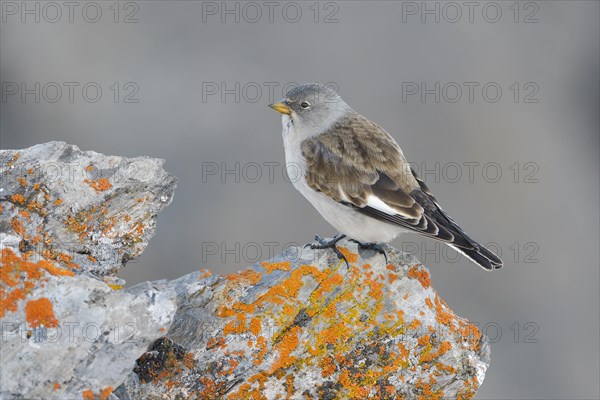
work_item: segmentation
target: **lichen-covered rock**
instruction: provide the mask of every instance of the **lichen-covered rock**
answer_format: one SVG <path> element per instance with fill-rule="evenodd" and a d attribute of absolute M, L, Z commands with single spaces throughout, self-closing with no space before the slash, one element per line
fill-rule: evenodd
<path fill-rule="evenodd" d="M 176 179 L 161 168 L 165 161 L 146 157 L 130 158 L 103 155 L 92 151 L 82 151 L 76 146 L 60 142 L 51 142 L 20 150 L 1 150 L 0 156 L 0 223 L 2 244 L 17 245 L 21 252 L 35 252 L 67 269 L 88 271 L 100 276 L 116 273 L 131 259 L 141 254 L 154 234 L 157 214 L 172 201 Z"/>
<path fill-rule="evenodd" d="M 263 262 L 234 275 L 219 276 L 201 272 L 191 274 L 169 283 L 177 292 L 178 311 L 168 333 L 137 361 L 137 365 L 126 381 L 114 394 L 120 399 L 169 398 L 239 399 L 316 398 L 323 399 L 472 398 L 483 380 L 489 361 L 487 340 L 474 325 L 454 314 L 432 288 L 427 270 L 415 259 L 388 247 L 390 263 L 386 265 L 383 256 L 371 251 L 361 251 L 351 242 L 340 242 L 350 263 L 349 268 L 329 252 L 300 249 L 270 262 Z"/>
<path fill-rule="evenodd" d="M 114 274 L 144 249 L 154 232 L 158 212 L 172 200 L 176 179 L 162 170 L 162 161 L 148 158 L 123 158 L 82 151 L 64 143 L 53 142 L 18 151 L 0 150 L 0 324 L 2 337 L 0 379 L 0 398 L 110 399 L 184 398 L 227 399 L 472 398 L 482 381 L 490 359 L 487 341 L 471 323 L 455 315 L 432 288 L 428 271 L 415 259 L 388 247 L 389 264 L 378 252 L 360 250 L 349 241 L 339 242 L 351 265 L 347 266 L 330 252 L 295 248 L 273 260 L 257 264 L 237 274 L 222 276 L 203 271 L 190 274 L 173 281 L 148 282 L 125 290 Z"/>
<path fill-rule="evenodd" d="M 127 159 L 80 151 L 76 146 L 53 142 L 18 151 L 0 150 L 0 324 L 2 339 L 0 354 L 0 398 L 56 398 L 107 397 L 120 384 L 150 343 L 162 336 L 171 323 L 175 309 L 175 290 L 160 283 L 143 285 L 126 290 L 119 290 L 119 280 L 113 276 L 128 260 L 140 254 L 154 233 L 156 216 L 171 200 L 176 180 L 161 168 L 163 161 L 146 158 Z"/>

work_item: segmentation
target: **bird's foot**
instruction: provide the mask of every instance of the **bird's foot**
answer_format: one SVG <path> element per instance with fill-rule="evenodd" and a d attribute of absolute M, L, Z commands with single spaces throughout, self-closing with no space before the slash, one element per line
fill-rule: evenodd
<path fill-rule="evenodd" d="M 349 269 L 349 265 L 348 261 L 342 252 L 338 249 L 336 244 L 347 236 L 343 234 L 338 234 L 329 240 L 321 238 L 319 235 L 314 236 L 317 243 L 308 244 L 304 247 L 309 247 L 314 250 L 315 249 L 332 249 L 339 259 L 343 259 Z"/>
<path fill-rule="evenodd" d="M 372 250 L 376 251 L 384 256 L 386 262 L 386 266 L 388 263 L 388 259 L 387 255 L 385 251 L 381 246 L 381 245 L 375 242 L 369 242 L 363 243 L 353 239 L 349 239 L 358 245 L 359 249 Z"/>

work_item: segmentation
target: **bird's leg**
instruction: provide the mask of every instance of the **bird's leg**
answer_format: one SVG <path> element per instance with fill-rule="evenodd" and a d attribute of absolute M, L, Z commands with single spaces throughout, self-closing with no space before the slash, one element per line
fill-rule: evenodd
<path fill-rule="evenodd" d="M 338 242 L 346 237 L 346 235 L 340 233 L 331 239 L 327 240 L 322 238 L 318 235 L 315 236 L 315 240 L 319 243 L 314 243 L 310 244 L 310 249 L 326 249 L 331 248 L 334 252 L 337 255 L 338 259 L 343 259 L 349 269 L 349 264 L 346 258 L 342 252 L 336 247 L 337 242 Z"/>
<path fill-rule="evenodd" d="M 351 242 L 357 243 L 359 248 L 361 249 L 372 250 L 376 251 L 384 256 L 386 263 L 387 264 L 388 264 L 388 260 L 387 255 L 384 249 L 378 243 L 374 242 L 368 242 L 364 243 L 360 242 L 359 241 L 354 239 L 350 239 Z"/>

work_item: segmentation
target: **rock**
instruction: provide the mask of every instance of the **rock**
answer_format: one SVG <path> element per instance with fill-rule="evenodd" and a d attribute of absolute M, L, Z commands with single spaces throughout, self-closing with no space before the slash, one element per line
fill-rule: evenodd
<path fill-rule="evenodd" d="M 171 323 L 176 308 L 175 291 L 164 283 L 147 284 L 126 290 L 118 290 L 120 281 L 113 276 L 127 261 L 139 255 L 153 235 L 157 213 L 171 201 L 176 180 L 162 169 L 163 161 L 147 158 L 130 159 L 106 156 L 93 152 L 83 152 L 75 146 L 54 142 L 19 151 L 4 150 L 0 152 L 0 245 L 2 254 L 0 280 L 0 322 L 2 332 L 0 398 L 78 398 L 96 395 L 106 397 L 120 384 L 152 342 L 162 336 Z"/>
<path fill-rule="evenodd" d="M 107 156 L 91 151 L 82 152 L 78 147 L 61 142 L 51 142 L 34 146 L 23 151 L 3 150 L 0 154 L 0 199 L 2 206 L 2 241 L 14 242 L 14 233 L 22 237 L 19 244 L 21 251 L 33 251 L 69 269 L 81 269 L 99 276 L 113 275 L 125 265 L 127 261 L 140 255 L 155 232 L 156 218 L 159 211 L 171 202 L 175 188 L 176 179 L 161 168 L 165 161 L 146 157 L 130 158 Z"/>
<path fill-rule="evenodd" d="M 472 398 L 483 380 L 489 361 L 488 341 L 475 326 L 454 314 L 431 287 L 429 272 L 415 259 L 387 246 L 389 265 L 379 253 L 360 250 L 352 242 L 341 242 L 350 264 L 350 269 L 329 252 L 297 249 L 274 260 L 258 264 L 237 274 L 222 276 L 199 272 L 184 276 L 169 283 L 177 292 L 178 309 L 168 333 L 153 345 L 138 361 L 136 367 L 114 394 L 121 399 L 168 398 L 241 399 L 314 398 L 325 399 L 360 398 Z"/>
<path fill-rule="evenodd" d="M 56 141 L 20 151 L 0 151 L 0 243 L 2 254 L 0 280 L 0 320 L 2 331 L 0 398 L 98 398 L 109 399 L 184 398 L 222 399 L 333 398 L 472 398 L 483 381 L 490 360 L 487 338 L 471 323 L 457 316 L 433 290 L 427 269 L 414 258 L 387 246 L 389 263 L 375 251 L 360 250 L 350 241 L 339 242 L 351 265 L 347 266 L 329 251 L 294 248 L 272 260 L 262 262 L 236 274 L 222 276 L 201 270 L 172 281 L 149 282 L 124 290 L 115 275 L 131 259 L 141 254 L 154 232 L 158 212 L 171 201 L 176 179 L 164 171 L 160 159 L 108 157 Z"/>

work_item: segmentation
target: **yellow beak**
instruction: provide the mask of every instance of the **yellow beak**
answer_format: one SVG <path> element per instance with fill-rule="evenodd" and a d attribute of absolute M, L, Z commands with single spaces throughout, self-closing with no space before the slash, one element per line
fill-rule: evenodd
<path fill-rule="evenodd" d="M 277 102 L 269 105 L 269 107 L 273 108 L 276 111 L 280 113 L 289 115 L 291 114 L 291 110 L 289 106 L 283 102 Z"/>

